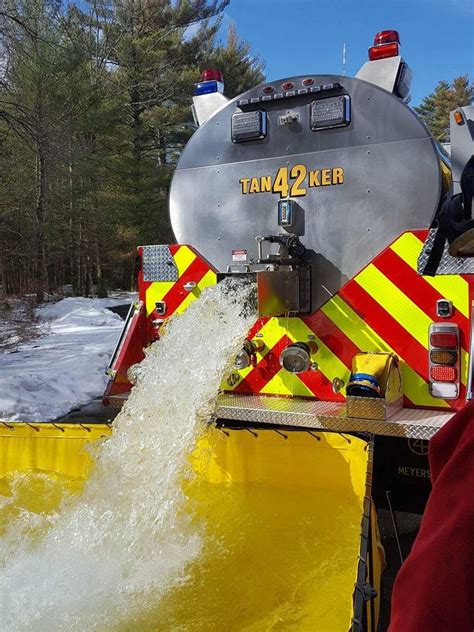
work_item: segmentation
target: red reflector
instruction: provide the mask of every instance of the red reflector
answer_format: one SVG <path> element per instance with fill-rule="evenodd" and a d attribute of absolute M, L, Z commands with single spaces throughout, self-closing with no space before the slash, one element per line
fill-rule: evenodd
<path fill-rule="evenodd" d="M 374 42 L 374 46 L 378 46 L 378 45 L 396 42 L 400 45 L 400 39 L 398 31 L 394 30 L 386 30 L 379 32 L 375 35 Z"/>
<path fill-rule="evenodd" d="M 457 370 L 455 367 L 445 366 L 432 366 L 430 372 L 430 376 L 432 381 L 441 382 L 455 382 L 457 378 Z"/>
<path fill-rule="evenodd" d="M 217 81 L 223 83 L 223 75 L 221 71 L 216 69 L 207 69 L 202 72 L 201 77 L 201 81 L 210 81 L 212 80 Z"/>
<path fill-rule="evenodd" d="M 455 333 L 439 332 L 431 333 L 430 338 L 430 344 L 435 347 L 452 348 L 457 348 L 457 337 Z"/>
<path fill-rule="evenodd" d="M 305 86 L 310 86 L 314 84 L 314 79 L 312 78 L 305 78 L 304 80 L 303 78 L 302 84 Z"/>
<path fill-rule="evenodd" d="M 291 90 L 294 88 L 294 84 L 291 82 L 286 82 L 282 84 L 282 89 L 286 91 Z"/>
<path fill-rule="evenodd" d="M 397 56 L 399 53 L 399 44 L 397 42 L 376 46 L 369 48 L 369 60 L 372 61 Z"/>
<path fill-rule="evenodd" d="M 262 92 L 265 94 L 271 94 L 274 90 L 275 89 L 271 86 L 265 86 L 262 88 Z"/>

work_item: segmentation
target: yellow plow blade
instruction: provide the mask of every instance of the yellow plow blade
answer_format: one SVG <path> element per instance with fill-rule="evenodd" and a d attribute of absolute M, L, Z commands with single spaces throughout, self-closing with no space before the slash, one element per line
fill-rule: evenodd
<path fill-rule="evenodd" d="M 295 430 L 211 428 L 201 439 L 190 459 L 195 475 L 186 478 L 183 483 L 191 514 L 202 537 L 202 548 L 198 557 L 190 563 L 181 582 L 162 597 L 153 609 L 143 613 L 143 617 L 118 628 L 130 632 L 140 630 L 203 632 L 239 632 L 294 631 L 343 632 L 375 629 L 377 601 L 366 607 L 362 594 L 363 583 L 368 580 L 378 591 L 382 559 L 378 549 L 374 512 L 370 501 L 371 447 L 366 441 L 352 436 Z M 78 492 L 90 472 L 92 460 L 86 446 L 111 433 L 104 425 L 81 426 L 76 424 L 11 424 L 0 429 L 0 495 L 16 498 L 2 513 L 0 532 L 21 508 L 38 513 L 52 511 L 59 503 L 65 492 Z"/>

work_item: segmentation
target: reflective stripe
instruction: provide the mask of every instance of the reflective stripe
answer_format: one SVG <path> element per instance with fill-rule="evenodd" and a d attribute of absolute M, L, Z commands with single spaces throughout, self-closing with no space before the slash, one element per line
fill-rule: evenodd
<path fill-rule="evenodd" d="M 426 348 L 428 348 L 428 330 L 432 320 L 418 307 L 393 283 L 379 271 L 374 264 L 370 264 L 364 270 L 355 277 L 355 281 L 363 288 L 390 314 L 394 317 L 404 329 L 412 335 Z"/>
<path fill-rule="evenodd" d="M 166 294 L 171 290 L 174 285 L 174 282 L 154 282 L 146 289 L 146 313 L 148 317 L 155 308 L 157 302 L 161 302 Z"/>
<path fill-rule="evenodd" d="M 209 270 L 196 285 L 195 287 L 181 303 L 176 310 L 176 313 L 183 313 L 187 308 L 192 301 L 196 299 L 201 295 L 202 291 L 208 287 L 216 284 L 216 275 L 214 271 Z"/>
<path fill-rule="evenodd" d="M 157 302 L 165 301 L 166 305 L 166 318 L 176 313 L 182 313 L 194 299 L 198 298 L 205 288 L 216 283 L 216 273 L 199 257 L 187 246 L 182 246 L 172 246 L 170 249 L 178 271 L 178 280 L 174 282 L 152 282 L 146 291 L 146 303 L 147 317 L 151 314 L 155 308 Z M 187 292 L 183 286 L 188 281 L 194 281 L 197 285 L 191 292 Z"/>
<path fill-rule="evenodd" d="M 298 375 L 289 373 L 285 368 L 281 368 L 279 372 L 261 389 L 260 393 L 265 394 L 280 394 L 294 396 L 299 396 L 314 397 L 313 392 L 300 380 Z"/>
<path fill-rule="evenodd" d="M 176 252 L 173 256 L 176 265 L 178 269 L 178 276 L 181 277 L 188 268 L 193 262 L 196 258 L 196 254 L 187 246 L 183 245 L 185 246 L 180 246 Z"/>
<path fill-rule="evenodd" d="M 367 291 L 376 302 L 380 305 L 410 334 L 427 349 L 429 348 L 429 327 L 433 321 L 429 316 L 404 294 L 402 290 L 385 276 L 376 266 L 377 260 L 371 264 L 355 277 L 354 281 Z M 461 381 L 465 386 L 467 378 L 467 353 L 462 347 L 460 351 L 461 359 Z M 468 285 L 461 277 L 457 276 L 452 278 L 460 279 L 468 290 Z"/>
<path fill-rule="evenodd" d="M 330 383 L 337 377 L 344 379 L 345 383 L 347 380 L 343 378 L 350 373 L 350 369 L 344 365 L 341 361 L 317 335 L 317 333 L 312 330 L 299 318 L 293 318 L 289 319 L 278 319 L 287 325 L 287 334 L 295 341 L 300 341 L 305 342 L 313 337 L 318 346 L 318 350 L 316 357 L 319 369 Z M 344 389 L 340 392 L 345 393 Z"/>
<path fill-rule="evenodd" d="M 311 386 L 315 381 L 319 384 L 324 383 L 327 391 L 326 395 L 332 395 L 332 399 L 340 399 L 332 394 L 331 385 L 333 379 L 338 376 L 346 381 L 351 371 L 341 361 L 307 325 L 299 318 L 271 318 L 259 331 L 265 344 L 262 354 L 257 354 L 258 365 L 251 369 L 247 368 L 238 372 L 244 379 L 233 387 L 223 386 L 227 390 L 232 390 L 236 392 L 256 392 L 266 394 L 276 394 L 302 396 L 314 396 L 314 392 Z M 299 375 L 290 373 L 279 366 L 279 356 L 283 348 L 292 342 L 305 341 L 313 338 L 318 346 L 317 358 L 318 366 L 324 378 L 317 377 L 318 372 L 311 373 L 311 377 L 307 379 L 309 374 Z"/>
<path fill-rule="evenodd" d="M 469 318 L 469 283 L 459 275 L 439 275 L 435 277 L 425 276 L 421 277 L 445 298 L 451 301 L 456 308 L 467 318 Z M 412 233 L 405 233 L 392 244 L 390 248 L 415 270 L 417 270 L 417 261 L 423 245 L 422 241 Z"/>
<path fill-rule="evenodd" d="M 286 335 L 282 335 L 273 345 L 258 364 L 248 375 L 245 380 L 236 387 L 235 392 L 242 393 L 247 392 L 260 393 L 262 389 L 266 386 L 281 369 L 279 362 L 279 355 L 286 346 L 292 342 Z M 277 389 L 276 393 L 280 392 Z M 273 393 L 275 391 L 269 391 Z"/>
<path fill-rule="evenodd" d="M 401 367 L 403 378 L 403 391 L 413 404 L 423 406 L 450 407 L 445 401 L 430 396 L 427 382 L 407 364 L 401 354 L 395 350 L 383 339 L 339 296 L 335 296 L 322 308 L 326 314 L 361 351 L 383 351 L 396 353 L 402 362 Z M 428 364 L 428 359 L 426 355 L 426 367 Z"/>

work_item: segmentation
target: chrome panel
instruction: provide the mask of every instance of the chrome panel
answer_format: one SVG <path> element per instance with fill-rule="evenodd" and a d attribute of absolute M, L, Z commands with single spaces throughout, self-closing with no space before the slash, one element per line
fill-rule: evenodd
<path fill-rule="evenodd" d="M 316 98 L 310 93 L 264 103 L 268 119 L 268 133 L 265 139 L 235 144 L 231 138 L 231 116 L 240 110 L 236 101 L 243 99 L 250 103 L 243 108 L 252 109 L 251 99 L 262 95 L 261 87 L 257 87 L 226 104 L 195 132 L 182 154 L 173 178 L 170 194 L 170 212 L 172 225 L 178 242 L 192 244 L 218 271 L 225 272 L 235 249 L 247 250 L 249 259 L 257 256 L 255 236 L 279 234 L 277 207 L 280 196 L 278 192 L 243 193 L 241 179 L 275 176 L 280 168 L 302 165 L 309 171 L 336 168 L 344 169 L 344 184 L 308 187 L 307 179 L 301 182 L 307 193 L 297 198 L 305 219 L 305 233 L 301 240 L 307 248 L 315 253 L 315 281 L 313 310 L 322 304 L 404 231 L 428 227 L 438 206 L 441 189 L 441 172 L 436 148 L 427 130 L 411 109 L 391 93 L 360 79 L 327 75 L 314 75 L 315 84 L 341 84 L 340 93 L 351 96 L 352 118 L 348 127 L 315 131 L 310 130 L 310 103 Z M 289 110 L 299 115 L 299 124 L 278 126 L 278 118 Z M 299 88 L 303 77 L 288 78 Z M 258 102 L 254 109 L 262 109 L 262 103 Z"/>

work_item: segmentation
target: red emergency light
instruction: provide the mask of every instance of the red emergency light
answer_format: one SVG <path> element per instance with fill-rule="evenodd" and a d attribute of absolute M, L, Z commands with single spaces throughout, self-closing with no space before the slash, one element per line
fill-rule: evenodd
<path fill-rule="evenodd" d="M 223 74 L 220 70 L 216 69 L 207 69 L 202 72 L 201 77 L 201 82 L 208 81 L 219 81 L 217 82 L 223 83 Z"/>
<path fill-rule="evenodd" d="M 368 49 L 369 60 L 372 61 L 398 56 L 400 47 L 400 39 L 398 31 L 394 30 L 386 30 L 376 33 L 374 40 L 374 45 Z"/>
<path fill-rule="evenodd" d="M 374 40 L 374 46 L 397 42 L 400 46 L 400 39 L 398 31 L 394 30 L 386 30 L 379 32 L 375 35 Z"/>

